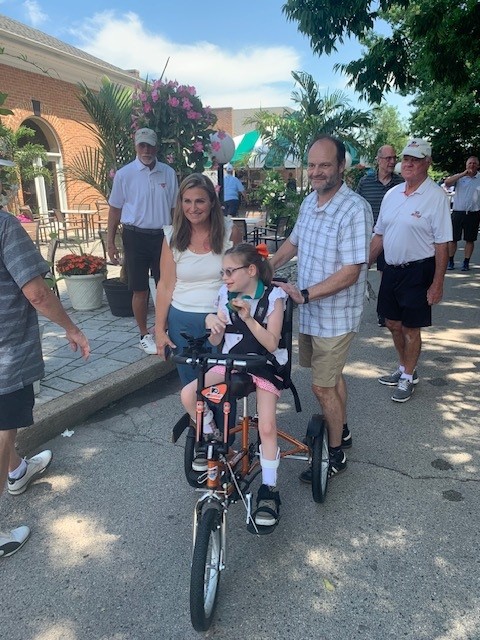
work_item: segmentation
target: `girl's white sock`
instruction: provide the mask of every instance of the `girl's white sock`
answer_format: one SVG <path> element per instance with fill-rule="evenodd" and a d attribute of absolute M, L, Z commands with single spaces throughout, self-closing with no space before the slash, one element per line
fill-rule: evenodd
<path fill-rule="evenodd" d="M 271 487 L 275 487 L 277 483 L 277 471 L 280 461 L 280 450 L 278 447 L 276 458 L 275 460 L 269 460 L 264 458 L 262 452 L 262 447 L 260 444 L 260 461 L 262 472 L 262 483 L 266 485 Z"/>

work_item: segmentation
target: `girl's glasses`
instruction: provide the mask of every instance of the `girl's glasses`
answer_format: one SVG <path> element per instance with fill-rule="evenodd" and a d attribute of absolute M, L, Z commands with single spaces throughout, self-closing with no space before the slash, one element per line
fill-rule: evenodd
<path fill-rule="evenodd" d="M 245 268 L 248 268 L 248 265 L 244 265 L 239 267 L 222 269 L 220 270 L 220 274 L 222 278 L 225 276 L 229 277 L 233 276 L 231 275 L 238 270 Z"/>

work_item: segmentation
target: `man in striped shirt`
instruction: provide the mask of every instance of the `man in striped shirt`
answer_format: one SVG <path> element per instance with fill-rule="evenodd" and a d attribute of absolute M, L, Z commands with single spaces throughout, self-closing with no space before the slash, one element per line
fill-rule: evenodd
<path fill-rule="evenodd" d="M 330 455 L 329 476 L 333 476 L 346 469 L 347 463 L 343 449 L 351 446 L 352 439 L 346 422 L 346 408 L 347 390 L 343 372 L 351 342 L 359 330 L 365 295 L 369 246 L 372 234 L 373 218 L 370 205 L 343 182 L 345 166 L 345 145 L 331 136 L 322 136 L 311 145 L 308 155 L 307 174 L 313 190 L 302 203 L 297 221 L 291 234 L 271 259 L 274 270 L 298 255 L 298 285 L 278 283 L 299 306 L 299 365 L 312 368 L 312 389 L 321 406 L 328 427 Z M 310 468 L 299 476 L 303 482 L 311 482 L 312 472 Z"/>

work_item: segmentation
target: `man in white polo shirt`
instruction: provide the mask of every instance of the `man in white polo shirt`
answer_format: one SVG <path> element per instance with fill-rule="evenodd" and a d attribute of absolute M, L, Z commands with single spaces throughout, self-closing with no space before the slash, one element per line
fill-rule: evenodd
<path fill-rule="evenodd" d="M 140 347 L 148 354 L 156 354 L 157 350 L 154 338 L 149 334 L 147 326 L 147 311 L 150 271 L 158 284 L 160 273 L 159 268 L 164 226 L 171 223 L 178 192 L 178 181 L 174 170 L 169 165 L 157 161 L 157 136 L 153 130 L 146 128 L 138 129 L 135 136 L 136 159 L 118 170 L 115 175 L 109 201 L 108 238 L 107 242 L 109 258 L 113 263 L 118 264 L 118 249 L 115 244 L 115 236 L 119 223 L 123 224 L 122 236 L 129 289 L 133 291 L 132 308 L 140 333 Z"/>
<path fill-rule="evenodd" d="M 443 284 L 448 258 L 448 243 L 452 238 L 452 227 L 448 199 L 443 189 L 426 175 L 431 162 L 431 146 L 423 139 L 411 139 L 402 152 L 401 172 L 405 182 L 393 188 L 386 193 L 382 202 L 370 249 L 370 265 L 384 249 L 386 263 L 379 292 L 377 309 L 379 314 L 385 317 L 387 328 L 391 331 L 394 345 L 399 358 L 397 370 L 391 374 L 380 377 L 378 381 L 384 385 L 396 387 L 391 397 L 393 401 L 403 403 L 410 399 L 418 380 L 416 369 L 421 349 L 421 327 L 431 326 L 431 306 L 440 302 L 443 296 Z"/>

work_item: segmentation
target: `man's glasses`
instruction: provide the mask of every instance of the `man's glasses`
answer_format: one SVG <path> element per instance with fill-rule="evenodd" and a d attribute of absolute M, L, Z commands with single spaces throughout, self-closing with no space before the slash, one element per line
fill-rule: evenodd
<path fill-rule="evenodd" d="M 220 270 L 220 275 L 223 279 L 224 276 L 231 277 L 234 272 L 241 269 L 248 268 L 248 265 L 238 267 L 234 268 L 228 268 Z"/>
<path fill-rule="evenodd" d="M 378 159 L 383 159 L 388 160 L 395 161 L 397 160 L 397 156 L 379 156 Z"/>

